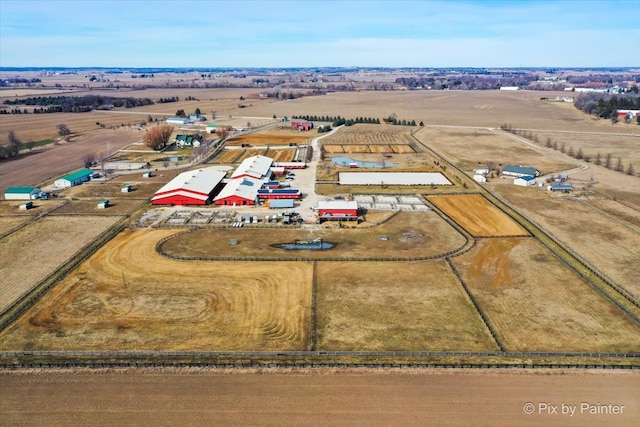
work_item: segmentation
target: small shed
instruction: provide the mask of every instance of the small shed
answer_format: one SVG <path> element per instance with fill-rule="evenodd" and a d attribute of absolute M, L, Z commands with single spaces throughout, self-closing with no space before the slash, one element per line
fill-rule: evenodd
<path fill-rule="evenodd" d="M 476 174 L 473 178 L 476 182 L 481 183 L 486 183 L 487 181 L 486 177 L 484 175 Z"/>
<path fill-rule="evenodd" d="M 100 209 L 104 209 L 110 206 L 110 204 L 109 200 L 105 199 L 106 200 L 102 200 L 97 204 L 97 208 Z"/>
<path fill-rule="evenodd" d="M 268 201 L 268 205 L 270 209 L 289 209 L 294 207 L 294 200 L 292 199 L 274 199 Z"/>
<path fill-rule="evenodd" d="M 567 193 L 572 192 L 573 188 L 571 184 L 553 184 L 547 187 L 548 191 L 555 192 L 562 192 Z"/>
<path fill-rule="evenodd" d="M 153 176 L 151 171 L 146 171 L 148 172 L 144 172 L 142 176 L 144 178 L 151 178 Z"/>
<path fill-rule="evenodd" d="M 34 202 L 30 201 L 25 203 L 19 206 L 19 210 L 28 210 L 32 208 L 33 208 L 33 203 Z"/>
<path fill-rule="evenodd" d="M 36 199 L 40 193 L 40 189 L 35 187 L 10 187 L 5 190 L 4 197 L 5 200 L 29 200 Z"/>
<path fill-rule="evenodd" d="M 121 192 L 126 193 L 131 192 L 132 190 L 132 185 L 128 184 L 126 184 L 121 188 Z"/>

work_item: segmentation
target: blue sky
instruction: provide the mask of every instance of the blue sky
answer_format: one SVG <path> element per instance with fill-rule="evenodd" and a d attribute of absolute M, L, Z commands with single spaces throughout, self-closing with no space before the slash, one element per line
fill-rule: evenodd
<path fill-rule="evenodd" d="M 640 66 L 640 0 L 600 1 L 529 1 L 525 0 L 495 1 L 245 1 L 83 0 L 0 0 L 0 67 L 43 66 L 79 67 L 84 66 L 119 67 L 315 67 L 324 66 L 401 67 L 576 67 Z"/>

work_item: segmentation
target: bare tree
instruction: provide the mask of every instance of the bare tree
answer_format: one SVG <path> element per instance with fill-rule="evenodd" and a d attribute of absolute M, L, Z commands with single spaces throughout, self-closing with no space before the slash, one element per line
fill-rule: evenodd
<path fill-rule="evenodd" d="M 151 128 L 146 131 L 143 137 L 143 140 L 146 145 L 150 147 L 154 150 L 159 150 L 167 145 L 173 131 L 173 127 L 168 125 L 161 125 L 156 127 Z"/>
<path fill-rule="evenodd" d="M 10 130 L 7 137 L 9 142 L 8 147 L 8 152 L 9 156 L 13 157 L 18 155 L 21 142 L 13 130 Z"/>
<path fill-rule="evenodd" d="M 62 123 L 57 125 L 58 133 L 58 135 L 64 139 L 66 142 L 68 139 L 68 137 L 71 133 L 70 129 L 68 128 L 66 124 Z"/>
<path fill-rule="evenodd" d="M 617 162 L 615 169 L 615 171 L 619 172 L 623 172 L 624 168 L 620 157 L 618 157 Z"/>
<path fill-rule="evenodd" d="M 598 152 L 596 156 L 596 158 L 594 163 L 597 165 L 601 165 L 602 163 L 601 156 L 599 152 Z"/>
<path fill-rule="evenodd" d="M 84 167 L 87 168 L 91 167 L 94 162 L 95 162 L 96 158 L 94 154 L 93 153 L 89 153 L 84 155 L 82 160 L 83 160 Z"/>
<path fill-rule="evenodd" d="M 612 158 L 611 154 L 607 154 L 606 158 L 605 159 L 605 166 L 607 169 L 611 169 L 612 165 Z"/>
<path fill-rule="evenodd" d="M 629 164 L 629 165 L 626 172 L 629 175 L 633 175 L 631 176 L 635 175 L 635 171 L 633 167 L 633 165 Z"/>

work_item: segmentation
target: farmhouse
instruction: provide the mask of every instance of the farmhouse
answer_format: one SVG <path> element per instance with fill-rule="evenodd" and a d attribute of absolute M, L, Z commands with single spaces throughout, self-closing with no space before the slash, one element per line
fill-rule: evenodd
<path fill-rule="evenodd" d="M 272 176 L 271 167 L 274 159 L 260 155 L 254 156 L 249 157 L 242 161 L 233 173 L 231 179 L 246 177 L 257 179 L 268 179 Z"/>
<path fill-rule="evenodd" d="M 534 176 L 526 175 L 528 176 L 523 176 L 519 177 L 514 180 L 514 184 L 519 186 L 523 186 L 525 187 L 535 185 L 535 178 Z"/>
<path fill-rule="evenodd" d="M 332 201 L 320 201 L 318 204 L 318 215 L 320 220 L 358 220 L 358 209 L 356 201 Z"/>
<path fill-rule="evenodd" d="M 221 190 L 226 173 L 220 171 L 213 167 L 210 167 L 181 173 L 172 180 L 157 191 L 152 199 L 152 204 L 157 205 L 204 205 L 210 203 L 213 197 Z"/>
<path fill-rule="evenodd" d="M 438 172 L 347 172 L 341 172 L 339 175 L 339 181 L 340 185 L 452 185 L 450 181 L 442 174 Z"/>
<path fill-rule="evenodd" d="M 35 187 L 10 187 L 5 190 L 4 196 L 4 200 L 27 200 L 36 199 L 40 193 L 40 189 Z"/>
<path fill-rule="evenodd" d="M 485 175 L 489 173 L 489 169 L 487 168 L 483 168 L 481 169 L 477 169 L 473 172 L 477 175 Z"/>
<path fill-rule="evenodd" d="M 178 117 L 170 117 L 166 119 L 166 123 L 169 124 L 188 124 L 192 122 L 187 118 L 179 117 Z"/>
<path fill-rule="evenodd" d="M 314 126 L 313 122 L 305 120 L 298 119 L 294 119 L 291 123 L 291 128 L 303 131 L 308 131 L 314 128 Z"/>
<path fill-rule="evenodd" d="M 501 89 L 499 90 L 506 91 L 518 91 L 521 89 L 517 86 L 503 86 L 499 88 Z"/>
<path fill-rule="evenodd" d="M 476 182 L 481 183 L 486 183 L 487 181 L 486 177 L 484 175 L 476 174 L 473 178 Z"/>
<path fill-rule="evenodd" d="M 239 206 L 252 205 L 256 205 L 259 200 L 258 193 L 262 186 L 265 180 L 246 176 L 243 177 L 229 180 L 221 191 L 213 200 L 216 205 Z"/>
<path fill-rule="evenodd" d="M 639 116 L 640 116 L 640 110 L 617 110 L 616 112 L 618 117 L 622 117 L 623 118 L 629 116 L 627 117 L 633 118 Z"/>
<path fill-rule="evenodd" d="M 539 175 L 539 171 L 532 167 L 527 167 L 520 165 L 505 165 L 502 172 L 503 175 L 510 176 L 520 177 L 525 176 L 531 176 L 535 177 Z"/>
<path fill-rule="evenodd" d="M 181 148 L 187 147 L 191 147 L 198 148 L 201 144 L 201 137 L 197 135 L 178 134 L 175 139 L 176 145 Z"/>
<path fill-rule="evenodd" d="M 93 173 L 92 169 L 87 169 L 85 168 L 62 177 L 54 182 L 55 187 L 61 187 L 65 188 L 74 186 L 79 185 L 90 180 L 90 178 Z"/>

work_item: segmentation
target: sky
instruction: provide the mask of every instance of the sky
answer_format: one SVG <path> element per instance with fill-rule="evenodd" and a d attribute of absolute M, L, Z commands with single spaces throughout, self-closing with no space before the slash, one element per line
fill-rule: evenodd
<path fill-rule="evenodd" d="M 82 0 L 0 0 L 0 67 L 178 67 L 191 68 L 300 67 L 640 67 L 640 0 L 595 1 L 562 0 L 550 1 L 511 0 L 507 1 L 331 1 L 248 1 Z"/>

